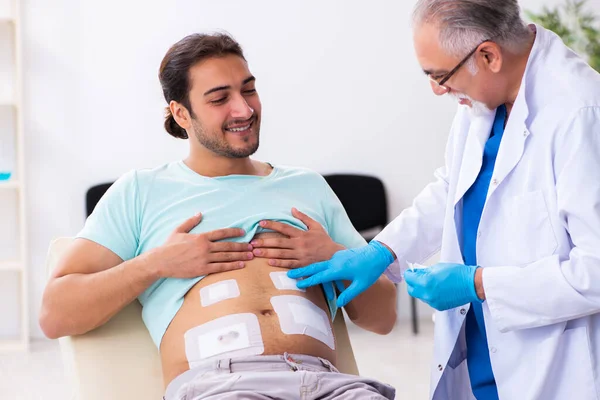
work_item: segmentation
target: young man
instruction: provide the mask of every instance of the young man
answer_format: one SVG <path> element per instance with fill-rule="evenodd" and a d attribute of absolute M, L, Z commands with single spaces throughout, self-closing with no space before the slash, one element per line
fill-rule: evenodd
<path fill-rule="evenodd" d="M 119 179 L 106 193 L 54 273 L 45 291 L 40 323 L 48 338 L 85 333 L 103 324 L 137 297 L 143 305 L 143 318 L 161 354 L 167 399 L 244 398 L 248 399 L 271 398 L 393 399 L 395 389 L 372 380 L 341 374 L 336 369 L 336 347 L 331 322 L 335 308 L 319 287 L 301 291 L 286 275 L 287 269 L 329 259 L 337 250 L 365 245 L 364 240 L 353 228 L 341 204 L 321 176 L 305 169 L 274 166 L 248 158 L 258 149 L 262 106 L 240 45 L 226 35 L 195 35 L 186 37 L 171 48 L 162 61 L 159 77 L 168 106 L 165 128 L 172 136 L 190 140 L 190 157 L 150 170 L 131 171 Z M 384 276 L 368 291 L 345 307 L 349 316 L 358 326 L 382 334 L 389 333 L 395 321 L 395 286 Z M 325 286 L 330 298 L 333 287 Z"/>

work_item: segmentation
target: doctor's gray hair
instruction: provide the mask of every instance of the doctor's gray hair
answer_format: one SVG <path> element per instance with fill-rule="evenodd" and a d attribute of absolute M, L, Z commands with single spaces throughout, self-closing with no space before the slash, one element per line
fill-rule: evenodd
<path fill-rule="evenodd" d="M 451 56 L 462 57 L 484 40 L 492 40 L 509 51 L 515 53 L 520 53 L 526 45 L 530 36 L 530 31 L 525 21 L 521 18 L 519 5 L 517 0 L 419 0 L 414 8 L 413 23 L 415 27 L 425 23 L 433 23 L 439 27 L 439 41 L 442 48 Z"/>

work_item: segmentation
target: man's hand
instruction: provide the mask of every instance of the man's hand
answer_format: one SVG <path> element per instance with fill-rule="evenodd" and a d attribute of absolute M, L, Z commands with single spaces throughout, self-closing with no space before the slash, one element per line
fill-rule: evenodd
<path fill-rule="evenodd" d="M 376 241 L 372 241 L 369 245 L 354 249 L 344 250 L 335 253 L 331 260 L 317 263 L 304 268 L 288 271 L 288 277 L 295 279 L 303 277 L 307 278 L 296 283 L 299 288 L 304 288 L 328 282 L 351 281 L 350 286 L 344 289 L 338 298 L 337 307 L 343 307 L 361 293 L 372 286 L 394 260 L 394 255 L 387 247 Z M 338 289 L 343 289 L 338 284 Z"/>
<path fill-rule="evenodd" d="M 158 266 L 157 274 L 159 278 L 193 278 L 208 274 L 243 268 L 244 262 L 253 258 L 252 247 L 249 243 L 218 242 L 227 238 L 241 237 L 245 234 L 244 230 L 235 228 L 220 229 L 200 234 L 192 234 L 188 233 L 203 219 L 200 213 L 185 221 L 171 234 L 164 245 L 152 251 Z"/>
<path fill-rule="evenodd" d="M 404 278 L 408 287 L 408 293 L 412 296 L 421 300 L 437 310 L 442 311 L 461 306 L 473 302 L 479 302 L 483 301 L 477 294 L 475 282 L 476 272 L 480 267 L 457 264 L 439 263 L 429 268 L 425 268 L 405 271 Z"/>
<path fill-rule="evenodd" d="M 260 226 L 280 233 L 287 237 L 258 239 L 252 241 L 253 253 L 256 257 L 269 258 L 268 265 L 286 268 L 297 268 L 321 261 L 328 260 L 338 251 L 345 248 L 334 242 L 320 224 L 305 214 L 293 208 L 292 215 L 301 221 L 307 226 L 308 230 L 304 231 L 283 223 L 272 221 L 261 221 Z"/>

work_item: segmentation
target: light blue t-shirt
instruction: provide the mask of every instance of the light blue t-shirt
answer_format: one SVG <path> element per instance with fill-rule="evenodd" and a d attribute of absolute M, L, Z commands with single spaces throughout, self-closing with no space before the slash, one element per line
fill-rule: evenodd
<path fill-rule="evenodd" d="M 109 249 L 126 261 L 164 244 L 175 228 L 198 212 L 202 212 L 204 218 L 190 233 L 201 233 L 229 227 L 243 228 L 247 235 L 230 240 L 247 243 L 257 234 L 265 230 L 258 225 L 261 220 L 276 220 L 306 231 L 306 226 L 291 215 L 291 208 L 295 207 L 320 223 L 334 241 L 348 248 L 355 248 L 367 244 L 361 235 L 355 230 L 339 200 L 321 175 L 307 169 L 276 166 L 268 176 L 234 175 L 211 178 L 202 176 L 193 171 L 179 160 L 154 169 L 134 170 L 125 174 L 113 184 L 99 202 L 77 237 L 88 239 Z M 183 303 L 184 296 L 203 276 L 191 279 L 166 278 L 158 280 L 137 298 L 143 306 L 142 317 L 155 344 L 159 347 L 165 331 Z"/>

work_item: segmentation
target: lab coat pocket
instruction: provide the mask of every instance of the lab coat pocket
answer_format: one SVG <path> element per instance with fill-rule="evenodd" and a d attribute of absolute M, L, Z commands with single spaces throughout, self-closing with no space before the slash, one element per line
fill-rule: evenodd
<path fill-rule="evenodd" d="M 505 259 L 504 263 L 515 266 L 523 266 L 531 263 L 553 254 L 557 248 L 558 244 L 550 219 L 543 192 L 536 190 L 512 197 L 507 199 L 501 221 L 503 228 L 502 240 L 506 245 Z"/>
<path fill-rule="evenodd" d="M 558 337 L 552 337 L 540 343 L 537 349 L 535 366 L 536 370 L 535 378 L 537 387 L 543 388 L 541 393 L 534 398 L 549 400 L 554 399 L 564 399 L 597 400 L 598 396 L 596 391 L 588 337 L 587 328 L 584 326 L 566 330 Z"/>

